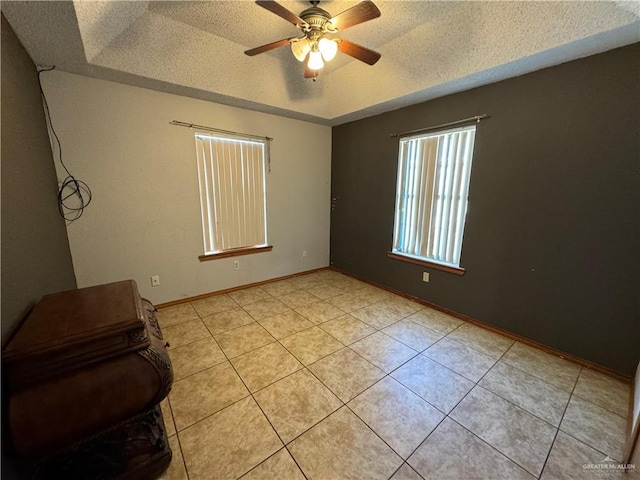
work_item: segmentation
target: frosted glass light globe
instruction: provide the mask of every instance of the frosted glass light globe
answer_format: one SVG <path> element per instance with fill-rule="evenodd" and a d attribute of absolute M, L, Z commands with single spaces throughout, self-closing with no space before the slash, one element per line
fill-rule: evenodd
<path fill-rule="evenodd" d="M 338 50 L 338 46 L 336 42 L 325 37 L 324 37 L 319 40 L 318 47 L 325 61 L 331 61 L 335 56 Z"/>
<path fill-rule="evenodd" d="M 318 51 L 311 51 L 309 54 L 308 67 L 313 70 L 318 70 L 322 68 L 323 68 L 324 64 L 321 53 Z"/>

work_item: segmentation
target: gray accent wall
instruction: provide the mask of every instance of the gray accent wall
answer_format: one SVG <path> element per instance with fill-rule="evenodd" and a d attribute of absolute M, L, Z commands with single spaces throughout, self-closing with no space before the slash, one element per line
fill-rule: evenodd
<path fill-rule="evenodd" d="M 1 327 L 3 345 L 31 307 L 44 294 L 76 288 L 76 283 L 65 225 L 57 210 L 57 181 L 37 79 L 36 67 L 3 15 L 1 27 L 1 268 Z"/>
<path fill-rule="evenodd" d="M 639 360 L 640 322 L 640 43 L 507 80 L 332 128 L 332 173 L 331 264 L 340 269 L 627 375 L 632 375 Z M 432 126 L 485 113 L 492 117 L 478 125 L 461 262 L 467 273 L 459 276 L 387 258 L 385 253 L 391 249 L 399 141 L 388 134 Z M 422 283 L 422 271 L 430 272 L 430 283 Z"/>

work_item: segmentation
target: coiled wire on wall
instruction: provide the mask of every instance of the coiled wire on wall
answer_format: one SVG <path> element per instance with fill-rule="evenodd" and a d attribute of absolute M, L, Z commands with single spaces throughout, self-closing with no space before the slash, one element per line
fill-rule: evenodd
<path fill-rule="evenodd" d="M 60 184 L 57 196 L 59 214 L 66 222 L 71 223 L 80 218 L 84 212 L 84 210 L 90 203 L 92 199 L 92 193 L 88 185 L 84 182 L 75 178 L 70 172 L 62 160 L 62 152 L 60 140 L 54 129 L 51 118 L 48 103 L 41 84 L 41 73 L 55 70 L 55 66 L 38 69 L 37 74 L 39 87 L 43 103 L 47 125 L 53 136 L 56 142 L 52 142 L 54 147 L 53 154 L 55 159 L 56 155 L 56 147 L 58 161 L 66 173 L 66 177 Z"/>

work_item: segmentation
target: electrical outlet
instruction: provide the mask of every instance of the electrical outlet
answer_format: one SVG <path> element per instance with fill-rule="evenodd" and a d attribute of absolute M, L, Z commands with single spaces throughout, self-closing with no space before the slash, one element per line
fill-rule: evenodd
<path fill-rule="evenodd" d="M 304 250 L 303 249 L 302 256 L 303 259 L 307 257 L 307 252 L 308 251 Z"/>
<path fill-rule="evenodd" d="M 151 277 L 151 284 L 153 287 L 160 286 L 160 277 L 156 275 L 152 276 Z"/>
<path fill-rule="evenodd" d="M 423 282 L 429 282 L 429 280 L 430 274 L 427 272 L 423 272 L 423 276 L 422 278 Z"/>
<path fill-rule="evenodd" d="M 235 270 L 239 270 L 240 266 L 239 260 L 234 260 L 233 263 L 233 269 Z"/>

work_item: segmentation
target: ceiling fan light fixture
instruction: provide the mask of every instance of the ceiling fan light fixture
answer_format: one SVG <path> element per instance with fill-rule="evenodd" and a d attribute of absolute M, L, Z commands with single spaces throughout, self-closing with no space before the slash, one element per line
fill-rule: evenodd
<path fill-rule="evenodd" d="M 336 41 L 325 37 L 322 37 L 318 43 L 318 47 L 323 57 L 324 61 L 331 61 L 335 57 L 338 50 L 338 46 Z"/>
<path fill-rule="evenodd" d="M 316 70 L 323 68 L 324 64 L 321 52 L 317 50 L 313 51 L 313 49 L 309 54 L 309 59 L 307 65 L 309 69 Z"/>
<path fill-rule="evenodd" d="M 349 41 L 343 38 L 331 37 L 346 29 L 380 17 L 381 13 L 372 0 L 361 0 L 355 5 L 334 16 L 319 6 L 320 0 L 310 0 L 311 6 L 297 15 L 274 0 L 255 0 L 256 4 L 292 24 L 299 30 L 299 36 L 280 40 L 247 50 L 243 52 L 250 57 L 289 45 L 295 58 L 299 61 L 305 63 L 304 77 L 316 79 L 319 70 L 323 68 L 325 63 L 331 61 L 336 55 L 338 51 L 369 65 L 373 65 L 382 57 L 379 53 Z"/>
<path fill-rule="evenodd" d="M 293 54 L 298 61 L 303 62 L 311 50 L 311 43 L 307 37 L 303 37 L 303 38 L 295 40 L 291 42 L 291 49 Z"/>

